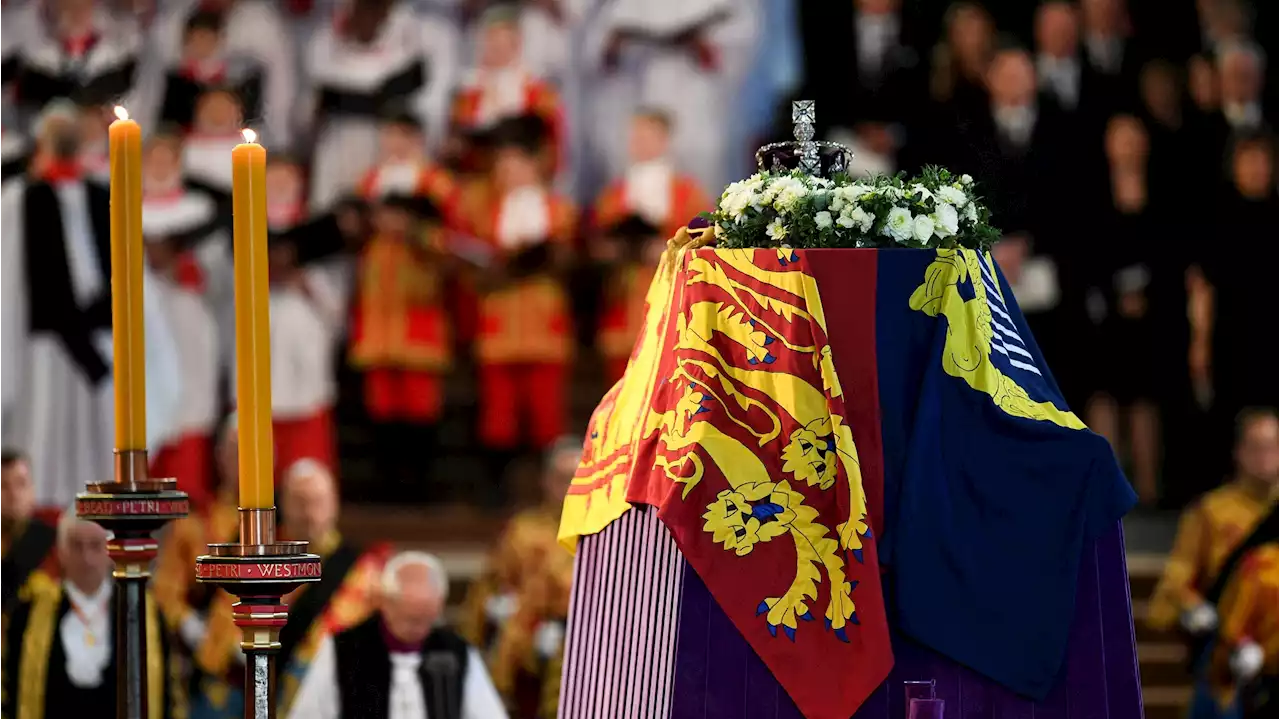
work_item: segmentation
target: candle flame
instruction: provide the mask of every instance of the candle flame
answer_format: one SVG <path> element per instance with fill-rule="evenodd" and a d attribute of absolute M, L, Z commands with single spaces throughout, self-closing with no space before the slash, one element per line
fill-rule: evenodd
<path fill-rule="evenodd" d="M 242 135 L 246 143 L 255 143 L 257 139 L 257 133 L 253 130 L 249 128 L 244 128 L 242 131 Z"/>
<path fill-rule="evenodd" d="M 114 113 L 117 118 L 122 121 L 126 121 L 129 119 L 129 115 L 126 109 L 122 106 L 118 105 L 114 107 Z"/>

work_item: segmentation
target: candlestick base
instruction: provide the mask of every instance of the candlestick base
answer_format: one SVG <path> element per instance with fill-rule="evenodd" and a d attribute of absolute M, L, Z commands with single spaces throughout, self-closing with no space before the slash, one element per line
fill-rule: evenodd
<path fill-rule="evenodd" d="M 158 551 L 158 543 L 152 534 L 171 520 L 184 518 L 190 509 L 187 494 L 178 490 L 175 479 L 153 479 L 148 476 L 148 463 L 146 450 L 116 450 L 113 482 L 90 483 L 76 499 L 76 514 L 81 519 L 97 523 L 113 534 L 107 544 L 109 554 L 114 563 L 113 576 L 121 583 L 116 602 L 117 632 L 117 716 L 123 719 L 145 719 L 148 715 L 145 602 L 146 584 L 150 577 L 150 567 Z"/>
<path fill-rule="evenodd" d="M 279 635 L 288 618 L 288 608 L 282 598 L 305 583 L 319 582 L 321 575 L 321 557 L 307 552 L 308 543 L 303 541 L 274 541 L 274 510 L 241 510 L 241 530 L 254 526 L 253 536 L 247 537 L 242 530 L 242 542 L 248 538 L 252 543 L 209 544 L 209 554 L 197 558 L 196 577 L 198 581 L 220 587 L 239 599 L 233 606 L 233 620 L 241 632 L 241 648 L 246 654 L 245 718 L 274 719 L 276 710 L 275 683 L 275 659 L 280 648 Z"/>

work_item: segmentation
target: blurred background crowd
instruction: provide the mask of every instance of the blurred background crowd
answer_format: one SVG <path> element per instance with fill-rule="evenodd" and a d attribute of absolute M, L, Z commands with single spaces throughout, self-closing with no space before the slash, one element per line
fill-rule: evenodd
<path fill-rule="evenodd" d="M 11 597 L 9 567 L 35 507 L 57 510 L 107 466 L 105 454 L 77 464 L 63 441 L 106 375 L 91 346 L 110 318 L 88 308 L 103 291 L 104 195 L 43 205 L 31 188 L 105 177 L 108 127 L 118 104 L 144 126 L 143 229 L 156 316 L 148 331 L 153 474 L 178 477 L 200 515 L 171 529 L 166 548 L 174 579 L 157 587 L 196 702 L 224 706 L 238 671 L 227 611 L 188 583 L 193 556 L 234 531 L 234 383 L 229 150 L 251 126 L 268 148 L 273 407 L 282 517 L 293 532 L 343 559 L 352 587 L 335 586 L 302 629 L 319 633 L 352 623 L 366 600 L 356 577 L 384 540 L 489 542 L 513 509 L 521 507 L 489 561 L 463 571 L 477 577 L 456 617 L 490 658 L 497 687 L 527 717 L 554 695 L 555 622 L 567 600 L 569 567 L 553 547 L 558 501 L 572 473 L 581 429 L 600 395 L 626 366 L 655 260 L 676 228 L 711 205 L 723 184 L 751 172 L 758 144 L 790 136 L 790 100 L 816 100 L 819 135 L 854 148 L 854 173 L 891 173 L 936 164 L 975 176 L 1005 238 L 994 251 L 1071 406 L 1114 445 L 1145 507 L 1177 509 L 1232 476 L 1237 415 L 1277 401 L 1276 3 L 1241 0 L 822 0 L 6 0 L 3 7 L 4 381 L 6 611 Z M 1250 468 L 1249 513 L 1275 499 L 1274 421 Z M 398 534 L 372 504 L 420 507 L 422 521 Z M 82 351 L 51 360 L 33 349 L 51 332 Z M 90 236 L 83 250 L 45 251 L 31 237 Z M 367 520 L 339 536 L 339 507 Z M 77 323 L 43 310 L 69 297 Z M 1222 512 L 1248 529 L 1255 518 L 1234 505 Z M 25 549 L 29 571 L 44 557 Z"/>

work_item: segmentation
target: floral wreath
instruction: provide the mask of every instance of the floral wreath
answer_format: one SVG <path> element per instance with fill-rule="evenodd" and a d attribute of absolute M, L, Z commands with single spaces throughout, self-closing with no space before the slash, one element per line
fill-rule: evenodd
<path fill-rule="evenodd" d="M 920 176 L 907 180 L 904 174 L 855 179 L 841 172 L 829 179 L 798 171 L 763 171 L 729 185 L 721 195 L 716 211 L 703 215 L 714 226 L 717 246 L 731 248 L 786 246 L 801 248 L 949 248 L 960 247 L 985 251 L 1000 238 L 1000 232 L 989 224 L 989 211 L 979 200 L 972 177 L 966 174 L 957 176 L 942 168 L 926 167 Z"/>

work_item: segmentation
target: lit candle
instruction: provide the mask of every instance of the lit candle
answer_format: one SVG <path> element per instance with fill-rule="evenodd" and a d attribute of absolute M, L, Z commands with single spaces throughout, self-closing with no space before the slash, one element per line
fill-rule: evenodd
<path fill-rule="evenodd" d="M 110 169 L 110 222 L 112 319 L 113 333 L 113 363 L 115 402 L 115 446 L 117 450 L 146 450 L 145 352 L 143 309 L 142 166 L 142 138 L 140 126 L 129 118 L 125 109 L 117 106 L 114 111 L 118 118 L 109 127 Z"/>
<path fill-rule="evenodd" d="M 266 150 L 256 142 L 256 133 L 246 128 L 243 132 L 245 141 L 232 150 L 233 180 L 233 224 L 237 399 L 239 454 L 239 507 L 247 509 L 268 509 L 274 506 L 273 487 L 273 452 L 270 369 L 270 348 L 266 192 L 265 178 Z"/>

